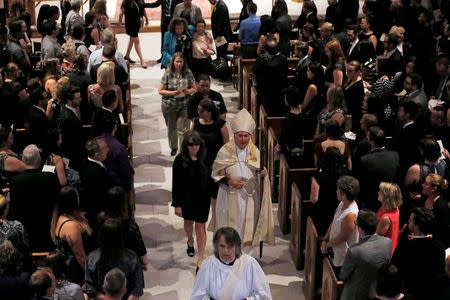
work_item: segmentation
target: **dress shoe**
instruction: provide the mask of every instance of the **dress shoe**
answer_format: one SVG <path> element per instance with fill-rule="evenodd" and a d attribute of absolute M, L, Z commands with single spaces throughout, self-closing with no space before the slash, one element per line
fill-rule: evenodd
<path fill-rule="evenodd" d="M 161 63 L 162 59 L 162 57 L 160 57 L 157 61 L 157 63 Z"/>
<path fill-rule="evenodd" d="M 177 149 L 172 149 L 170 153 L 171 156 L 175 156 L 177 153 Z"/>
<path fill-rule="evenodd" d="M 127 56 L 126 56 L 123 58 L 125 59 L 131 64 L 133 64 L 137 62 L 133 60 L 129 57 Z"/>

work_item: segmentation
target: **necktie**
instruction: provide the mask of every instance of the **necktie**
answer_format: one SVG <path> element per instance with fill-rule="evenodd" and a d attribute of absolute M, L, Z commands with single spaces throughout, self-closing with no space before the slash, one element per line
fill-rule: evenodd
<path fill-rule="evenodd" d="M 168 16 L 170 16 L 171 0 L 164 0 L 165 15 Z"/>

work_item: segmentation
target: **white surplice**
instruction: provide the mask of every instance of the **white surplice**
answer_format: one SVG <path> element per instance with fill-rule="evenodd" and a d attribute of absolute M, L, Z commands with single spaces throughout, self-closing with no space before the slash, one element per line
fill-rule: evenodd
<path fill-rule="evenodd" d="M 231 280 L 227 277 L 232 273 L 233 266 L 227 265 L 223 263 L 213 255 L 205 259 L 202 264 L 197 275 L 191 298 L 191 300 L 209 300 L 212 298 L 216 300 L 240 300 L 244 299 L 253 300 L 268 300 L 272 299 L 269 286 L 264 273 L 257 261 L 253 257 L 243 254 L 242 258 L 237 258 L 234 264 L 242 263 L 240 260 L 245 261 L 245 264 L 241 266 L 240 271 L 237 275 L 236 281 L 232 288 L 223 292 L 223 287 L 227 280 Z M 246 255 L 244 260 L 244 255 Z"/>

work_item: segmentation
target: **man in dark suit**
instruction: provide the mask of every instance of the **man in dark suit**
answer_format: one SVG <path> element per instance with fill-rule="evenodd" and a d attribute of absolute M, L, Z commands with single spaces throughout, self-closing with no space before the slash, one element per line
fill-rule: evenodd
<path fill-rule="evenodd" d="M 259 99 L 259 103 L 263 104 L 269 115 L 285 115 L 286 111 L 286 106 L 280 92 L 284 89 L 288 87 L 287 72 L 288 74 L 288 65 L 287 58 L 279 52 L 279 49 L 276 41 L 272 38 L 268 38 L 265 43 L 264 47 L 265 51 L 263 54 L 259 55 L 255 63 L 253 71 L 255 75 L 257 84 L 257 90 Z"/>
<path fill-rule="evenodd" d="M 180 3 L 182 3 L 182 0 L 157 0 L 156 2 L 150 3 L 145 3 L 144 7 L 147 8 L 155 8 L 159 6 L 161 6 L 161 16 L 160 20 L 161 36 L 161 53 L 162 53 L 164 34 L 168 29 L 169 24 L 174 14 L 175 7 Z M 161 58 L 160 58 L 156 61 L 159 63 L 161 62 Z"/>
<path fill-rule="evenodd" d="M 11 178 L 10 187 L 10 195 L 11 199 L 10 206 L 10 218 L 21 222 L 27 231 L 30 244 L 30 250 L 33 252 L 44 252 L 55 248 L 50 236 L 50 226 L 53 211 L 60 185 L 56 174 L 51 172 L 42 172 L 40 168 L 41 166 L 41 158 L 39 149 L 36 145 L 32 144 L 24 148 L 22 155 L 22 160 L 26 166 L 26 170 Z"/>
<path fill-rule="evenodd" d="M 347 26 L 346 31 L 346 37 L 348 41 L 348 45 L 347 46 L 344 50 L 346 54 L 347 60 L 347 62 L 356 61 L 360 62 L 359 49 L 359 45 L 360 45 L 358 37 L 358 26 L 354 24 L 352 24 Z"/>
<path fill-rule="evenodd" d="M 380 204 L 377 198 L 377 193 L 379 188 L 379 184 L 383 181 L 390 182 L 394 182 L 400 165 L 398 153 L 385 149 L 385 138 L 383 130 L 377 126 L 372 126 L 368 131 L 368 141 L 371 146 L 370 152 L 362 156 L 359 164 L 358 177 L 360 179 L 361 189 L 360 198 L 362 202 L 360 206 L 376 211 L 379 208 Z"/>
<path fill-rule="evenodd" d="M 350 300 L 363 300 L 375 298 L 376 294 L 376 283 L 377 271 L 389 261 L 391 257 L 392 247 L 392 241 L 388 238 L 376 234 L 377 222 L 377 217 L 375 213 L 369 210 L 363 209 L 358 212 L 357 224 L 360 240 L 358 244 L 351 246 L 348 250 L 339 276 L 344 283 L 341 299 Z"/>
<path fill-rule="evenodd" d="M 60 122 L 60 128 L 62 141 L 61 148 L 63 156 L 70 159 L 69 166 L 75 170 L 79 170 L 81 158 L 84 154 L 82 124 L 80 116 L 79 108 L 81 100 L 81 97 L 79 88 L 73 87 L 68 87 L 62 91 L 62 100 L 67 104 L 61 109 Z"/>
<path fill-rule="evenodd" d="M 28 120 L 29 135 L 28 133 L 29 142 L 35 144 L 41 148 L 45 145 L 47 133 L 49 126 L 49 121 L 46 115 L 45 110 L 47 106 L 47 94 L 44 89 L 45 88 L 41 87 L 30 92 L 30 100 L 32 105 L 30 108 L 28 116 Z"/>
<path fill-rule="evenodd" d="M 294 53 L 297 58 L 299 58 L 299 62 L 297 66 L 295 80 L 295 85 L 299 90 L 301 99 L 303 99 L 309 84 L 309 80 L 306 74 L 307 68 L 311 64 L 311 60 L 308 55 L 309 47 L 306 43 L 303 42 L 295 46 Z"/>
<path fill-rule="evenodd" d="M 226 59 L 228 45 L 228 41 L 231 39 L 232 33 L 229 16 L 228 8 L 226 4 L 221 0 L 209 0 L 214 7 L 211 16 L 211 23 L 213 36 L 216 40 L 220 41 L 221 39 L 225 38 L 227 42 L 223 45 L 217 48 L 217 56 Z"/>
<path fill-rule="evenodd" d="M 378 58 L 378 69 L 380 74 L 389 76 L 389 78 L 393 78 L 396 73 L 404 70 L 404 59 L 401 53 L 397 48 L 399 41 L 397 36 L 393 33 L 388 35 L 387 39 L 384 41 L 385 51 L 385 55 Z"/>
<path fill-rule="evenodd" d="M 98 223 L 97 218 L 98 214 L 104 210 L 105 206 L 103 202 L 109 189 L 112 188 L 112 181 L 103 163 L 106 160 L 108 152 L 108 147 L 104 138 L 100 137 L 97 137 L 90 140 L 86 143 L 86 149 L 88 157 L 82 161 L 80 172 L 80 205 L 85 212 L 90 225 L 95 229 Z"/>
<path fill-rule="evenodd" d="M 421 156 L 419 148 L 419 141 L 423 136 L 423 130 L 416 122 L 416 117 L 419 111 L 419 107 L 414 101 L 406 101 L 399 104 L 398 118 L 402 124 L 402 127 L 397 138 L 397 148 L 400 158 L 400 169 L 399 178 L 403 178 L 410 166 L 421 161 Z"/>
<path fill-rule="evenodd" d="M 102 103 L 103 105 L 101 109 L 98 109 L 94 112 L 91 123 L 92 127 L 91 133 L 91 137 L 95 137 L 100 135 L 105 132 L 103 124 L 107 118 L 113 117 L 116 121 L 116 125 L 120 125 L 118 118 L 113 112 L 117 107 L 118 104 L 116 92 L 114 90 L 110 90 L 105 92 L 102 96 Z"/>
<path fill-rule="evenodd" d="M 93 83 L 97 83 L 97 73 L 98 69 L 103 63 L 108 62 L 114 62 L 114 67 L 115 83 L 121 87 L 127 82 L 128 78 L 128 74 L 126 70 L 119 64 L 117 62 L 115 58 L 116 50 L 115 46 L 107 45 L 103 47 L 102 54 L 103 58 L 101 63 L 92 66 L 90 70 L 90 76 Z"/>

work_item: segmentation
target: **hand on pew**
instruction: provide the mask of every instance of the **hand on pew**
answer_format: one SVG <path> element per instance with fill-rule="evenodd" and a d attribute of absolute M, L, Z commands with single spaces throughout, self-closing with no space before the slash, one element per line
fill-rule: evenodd
<path fill-rule="evenodd" d="M 323 240 L 325 241 L 322 241 L 320 248 L 322 254 L 326 255 L 328 252 L 328 250 L 330 247 L 327 242 L 328 241 Z"/>
<path fill-rule="evenodd" d="M 267 174 L 267 168 L 266 170 L 265 168 L 261 170 L 260 173 L 261 178 L 264 178 Z"/>
<path fill-rule="evenodd" d="M 274 152 L 280 152 L 281 150 L 281 146 L 278 144 L 276 144 L 274 148 Z"/>

